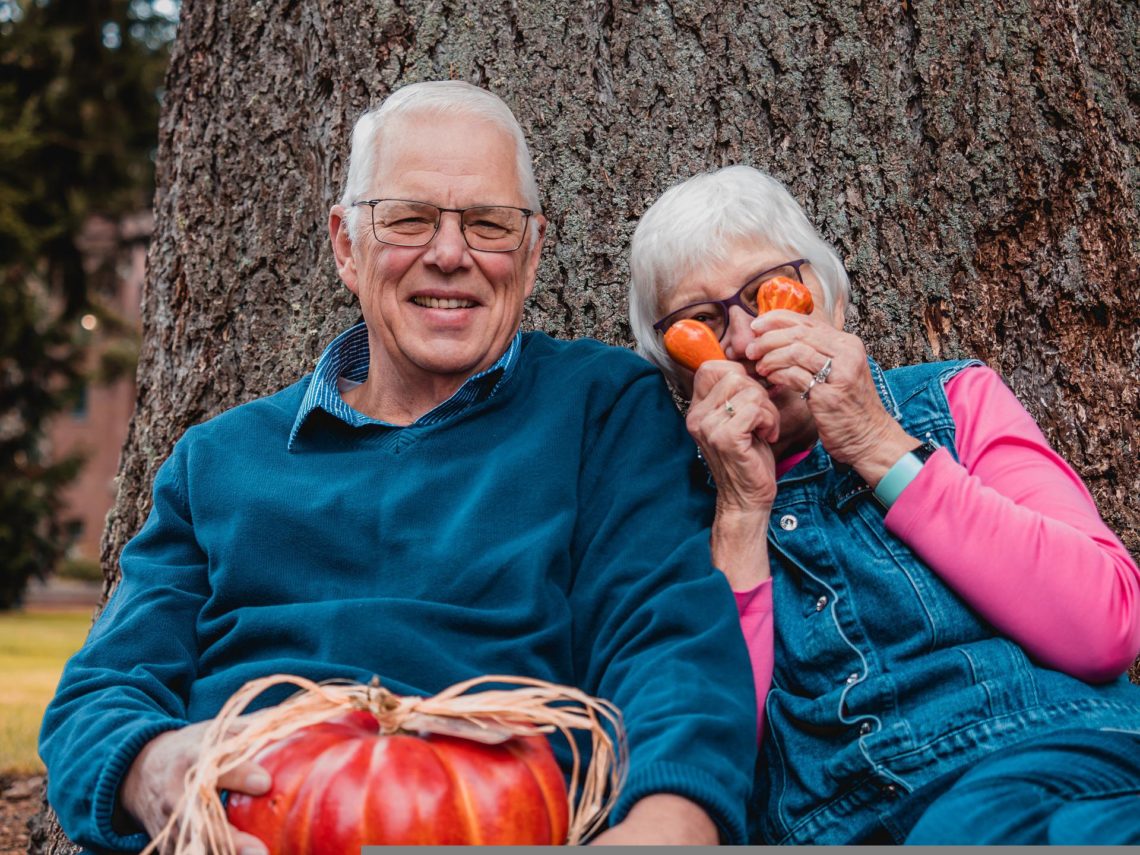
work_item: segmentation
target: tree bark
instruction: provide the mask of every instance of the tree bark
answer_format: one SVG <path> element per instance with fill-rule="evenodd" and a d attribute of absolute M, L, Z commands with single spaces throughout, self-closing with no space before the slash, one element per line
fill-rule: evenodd
<path fill-rule="evenodd" d="M 551 231 L 525 327 L 630 345 L 626 311 L 626 245 L 639 216 L 666 187 L 703 169 L 740 162 L 761 166 L 786 182 L 849 267 L 855 293 L 848 324 L 884 366 L 975 355 L 1003 374 L 1053 444 L 1086 481 L 1104 517 L 1135 555 L 1140 554 L 1140 464 L 1136 450 L 1140 365 L 1140 169 L 1139 6 L 1126 0 L 778 0 L 760 4 L 731 0 L 457 2 L 184 0 L 160 130 L 156 234 L 150 251 L 137 407 L 121 466 L 120 490 L 102 546 L 109 591 L 117 577 L 118 552 L 145 520 L 154 472 L 185 428 L 238 403 L 277 390 L 311 369 L 324 344 L 359 313 L 336 276 L 325 229 L 328 207 L 338 198 L 352 123 L 360 112 L 406 82 L 452 77 L 485 85 L 511 104 L 529 138 Z M 51 852 L 71 850 L 44 816 L 34 845 Z"/>

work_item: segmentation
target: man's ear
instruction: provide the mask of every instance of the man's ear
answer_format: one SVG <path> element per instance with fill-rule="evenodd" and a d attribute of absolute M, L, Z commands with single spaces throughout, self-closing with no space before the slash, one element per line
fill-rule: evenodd
<path fill-rule="evenodd" d="M 537 273 L 548 224 L 547 219 L 541 214 L 535 214 L 531 216 L 537 227 L 537 234 L 532 245 L 528 251 L 528 255 L 525 265 L 525 273 L 527 284 L 525 291 L 524 298 L 529 298 L 533 291 L 536 283 Z"/>
<path fill-rule="evenodd" d="M 328 223 L 329 236 L 336 262 L 338 275 L 352 293 L 357 294 L 357 272 L 346 208 L 338 204 L 333 206 L 330 211 Z"/>

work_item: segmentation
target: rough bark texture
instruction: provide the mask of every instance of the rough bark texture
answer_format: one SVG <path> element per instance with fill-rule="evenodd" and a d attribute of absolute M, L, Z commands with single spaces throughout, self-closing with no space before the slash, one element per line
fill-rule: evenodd
<path fill-rule="evenodd" d="M 1128 0 L 776 0 L 680 0 L 645 3 L 572 0 L 461 2 L 184 0 L 161 129 L 156 233 L 150 255 L 138 402 L 102 555 L 110 586 L 122 545 L 142 526 L 155 470 L 186 427 L 235 404 L 280 388 L 311 368 L 323 345 L 358 313 L 336 278 L 325 230 L 328 206 L 338 197 L 350 126 L 361 110 L 405 82 L 450 76 L 486 85 L 512 105 L 530 139 L 552 233 L 525 323 L 563 336 L 588 335 L 626 345 L 626 246 L 639 214 L 670 184 L 703 169 L 740 161 L 764 167 L 785 181 L 846 261 L 855 288 L 850 324 L 884 365 L 971 355 L 1000 370 L 1059 451 L 1084 476 L 1105 518 L 1135 554 L 1140 553 L 1140 467 L 1136 447 L 1140 366 L 1140 44 L 1140 7 Z M 69 851 L 45 814 L 32 850 Z"/>

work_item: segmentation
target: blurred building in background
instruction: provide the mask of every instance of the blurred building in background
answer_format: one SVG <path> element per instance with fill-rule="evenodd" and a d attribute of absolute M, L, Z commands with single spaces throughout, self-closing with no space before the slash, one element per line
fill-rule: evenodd
<path fill-rule="evenodd" d="M 76 535 L 65 561 L 67 575 L 94 578 L 98 573 L 100 542 L 107 515 L 115 500 L 120 456 L 136 400 L 135 370 L 141 325 L 140 310 L 146 255 L 153 227 L 153 215 L 148 210 L 116 221 L 101 217 L 89 218 L 77 240 L 88 275 L 103 271 L 99 310 L 81 317 L 82 334 L 91 338 L 84 365 L 87 382 L 74 408 L 54 417 L 47 434 L 51 455 L 58 459 L 78 451 L 86 460 L 77 478 L 64 492 L 64 517 Z"/>

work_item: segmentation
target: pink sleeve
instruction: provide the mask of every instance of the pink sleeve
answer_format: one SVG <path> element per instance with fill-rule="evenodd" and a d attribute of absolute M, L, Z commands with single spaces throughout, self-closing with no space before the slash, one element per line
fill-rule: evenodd
<path fill-rule="evenodd" d="M 746 641 L 751 661 L 757 704 L 757 741 L 759 744 L 763 730 L 766 697 L 771 683 L 774 661 L 774 641 L 772 617 L 772 591 L 771 578 L 749 591 L 735 593 L 742 632 Z"/>
<path fill-rule="evenodd" d="M 1052 450 L 1036 424 L 995 372 L 985 367 L 967 369 L 948 382 L 946 392 L 956 427 L 960 465 L 946 449 L 935 453 L 885 516 L 887 528 L 905 542 L 977 611 L 1044 664 L 1089 681 L 1111 680 L 1129 668 L 1140 649 L 1140 571 L 1117 537 L 1104 524 L 1089 493 L 1073 470 Z"/>

